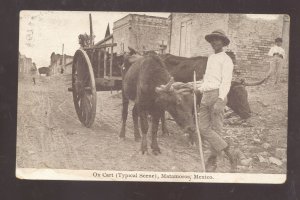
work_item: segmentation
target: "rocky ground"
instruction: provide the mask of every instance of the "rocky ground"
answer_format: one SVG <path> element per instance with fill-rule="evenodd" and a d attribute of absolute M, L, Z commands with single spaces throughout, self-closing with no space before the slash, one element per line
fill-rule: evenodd
<path fill-rule="evenodd" d="M 169 136 L 161 136 L 160 130 L 158 139 L 162 154 L 156 156 L 150 152 L 146 155 L 142 155 L 140 151 L 140 143 L 134 141 L 131 115 L 129 115 L 127 132 L 125 140 L 120 140 L 118 136 L 121 122 L 121 95 L 117 92 L 98 92 L 98 102 L 95 123 L 91 128 L 86 128 L 79 122 L 73 105 L 72 94 L 66 90 L 69 85 L 63 76 L 55 77 L 37 77 L 37 85 L 33 85 L 29 77 L 24 77 L 19 81 L 18 98 L 17 151 L 17 167 L 26 168 L 45 168 L 78 169 L 157 171 L 202 171 L 199 157 L 198 148 L 189 146 L 187 138 L 178 128 L 174 121 L 167 121 L 169 129 L 173 134 Z M 238 168 L 239 173 L 285 173 L 286 169 L 287 114 L 287 81 L 276 86 L 269 84 L 248 88 L 250 104 L 254 115 L 246 121 L 242 121 L 236 116 L 225 119 L 224 138 L 239 150 L 241 158 Z M 228 160 L 219 158 L 217 172 L 229 172 Z M 206 159 L 209 151 L 205 144 L 204 149 Z"/>

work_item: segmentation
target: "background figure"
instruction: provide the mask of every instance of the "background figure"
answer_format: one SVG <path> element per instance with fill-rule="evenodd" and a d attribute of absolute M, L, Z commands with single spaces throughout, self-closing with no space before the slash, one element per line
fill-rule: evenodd
<path fill-rule="evenodd" d="M 31 76 L 32 76 L 32 80 L 34 85 L 36 84 L 36 78 L 35 77 L 37 72 L 37 68 L 35 63 L 34 62 L 30 70 Z"/>
<path fill-rule="evenodd" d="M 270 72 L 271 76 L 274 76 L 275 80 L 275 84 L 277 84 L 280 80 L 281 71 L 284 64 L 285 52 L 283 48 L 281 47 L 282 45 L 282 38 L 276 38 L 275 41 L 275 45 L 272 47 L 271 48 L 268 54 L 271 58 L 270 65 Z"/>

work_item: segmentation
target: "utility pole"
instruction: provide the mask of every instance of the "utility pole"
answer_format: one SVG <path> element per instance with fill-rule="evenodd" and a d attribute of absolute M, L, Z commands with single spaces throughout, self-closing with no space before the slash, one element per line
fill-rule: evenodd
<path fill-rule="evenodd" d="M 64 44 L 62 44 L 62 64 L 61 71 L 62 73 L 65 69 L 65 62 L 64 49 Z"/>
<path fill-rule="evenodd" d="M 92 17 L 90 12 L 89 16 L 90 26 L 90 46 L 93 46 L 94 44 L 93 28 L 92 23 Z"/>

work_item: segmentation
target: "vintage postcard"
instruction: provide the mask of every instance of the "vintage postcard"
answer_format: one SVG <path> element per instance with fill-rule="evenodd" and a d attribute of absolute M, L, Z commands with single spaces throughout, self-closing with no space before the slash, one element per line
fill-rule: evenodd
<path fill-rule="evenodd" d="M 289 35 L 290 21 L 289 15 L 279 14 L 180 13 L 102 12 L 56 11 L 25 11 L 20 11 L 19 48 L 16 177 L 22 179 L 118 181 L 165 182 L 253 183 L 266 183 L 277 184 L 284 183 L 286 179 L 287 150 Z"/>

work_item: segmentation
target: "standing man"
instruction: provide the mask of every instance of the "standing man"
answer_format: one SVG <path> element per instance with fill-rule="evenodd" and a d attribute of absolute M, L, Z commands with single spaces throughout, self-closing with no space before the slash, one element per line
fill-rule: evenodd
<path fill-rule="evenodd" d="M 33 63 L 31 68 L 30 71 L 32 78 L 33 84 L 36 85 L 36 81 L 35 77 L 36 79 L 37 68 L 35 63 Z"/>
<path fill-rule="evenodd" d="M 217 167 L 217 158 L 221 153 L 223 151 L 230 161 L 231 167 L 231 171 L 234 172 L 237 166 L 237 156 L 232 154 L 232 150 L 227 143 L 222 137 L 223 121 L 224 109 L 227 102 L 227 95 L 231 85 L 233 69 L 233 63 L 230 57 L 223 51 L 223 47 L 228 45 L 230 41 L 223 30 L 217 30 L 205 36 L 205 38 L 211 45 L 214 51 L 214 54 L 210 55 L 207 62 L 206 72 L 203 79 L 203 83 L 198 88 L 203 95 L 201 102 L 199 115 L 201 136 L 211 145 L 211 153 L 206 163 L 206 167 L 208 171 L 215 171 Z"/>
<path fill-rule="evenodd" d="M 283 66 L 284 63 L 285 53 L 284 49 L 280 46 L 282 46 L 282 38 L 276 38 L 275 41 L 275 45 L 272 47 L 271 48 L 268 54 L 271 58 L 270 67 L 270 72 L 275 78 L 275 84 L 277 84 L 280 80 L 280 76 L 281 70 Z"/>

